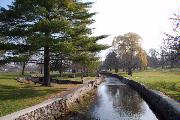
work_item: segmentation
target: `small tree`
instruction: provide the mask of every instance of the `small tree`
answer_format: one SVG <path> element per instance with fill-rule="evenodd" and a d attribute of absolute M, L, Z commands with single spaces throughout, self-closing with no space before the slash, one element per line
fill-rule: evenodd
<path fill-rule="evenodd" d="M 56 56 L 54 56 L 51 62 L 51 70 L 54 71 L 59 71 L 60 77 L 62 77 L 62 74 L 64 71 L 66 69 L 70 66 L 71 62 L 66 54 L 56 54 Z"/>
<path fill-rule="evenodd" d="M 161 47 L 160 45 L 161 53 L 161 59 L 160 63 L 163 69 L 165 67 L 172 68 L 178 65 L 178 52 L 179 48 L 178 43 L 179 45 L 178 41 L 178 37 L 176 36 L 174 36 L 167 34 L 166 33 L 164 38 L 163 39 Z"/>
<path fill-rule="evenodd" d="M 114 52 L 110 52 L 106 57 L 105 61 L 103 63 L 104 68 L 109 69 L 111 71 L 113 69 L 115 69 L 115 72 L 118 72 L 119 62 L 118 61 L 117 54 L 113 51 Z"/>
<path fill-rule="evenodd" d="M 92 54 L 86 52 L 82 52 L 79 54 L 74 55 L 73 59 L 73 63 L 77 63 L 81 65 L 81 78 L 83 81 L 83 77 L 86 76 L 87 76 L 88 72 L 88 69 L 87 71 L 89 64 L 90 66 L 90 63 L 96 59 Z"/>
<path fill-rule="evenodd" d="M 160 58 L 159 52 L 155 49 L 151 48 L 149 51 L 149 55 L 147 56 L 148 58 L 148 66 L 154 68 L 156 68 L 160 66 L 160 62 L 159 58 Z"/>
<path fill-rule="evenodd" d="M 139 62 L 139 66 L 137 66 L 141 69 L 139 70 L 145 70 L 147 68 L 148 64 L 147 55 L 145 51 L 141 49 L 140 49 L 137 55 L 138 57 Z"/>

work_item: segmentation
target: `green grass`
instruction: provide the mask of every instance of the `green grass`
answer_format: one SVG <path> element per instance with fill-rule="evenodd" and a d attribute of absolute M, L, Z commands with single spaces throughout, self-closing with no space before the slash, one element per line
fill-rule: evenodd
<path fill-rule="evenodd" d="M 128 78 L 136 81 L 143 84 L 152 89 L 154 89 L 160 91 L 174 99 L 180 102 L 180 71 L 178 69 L 166 70 L 162 70 L 158 69 L 160 70 L 149 70 L 138 72 L 133 73 L 133 76 L 131 77 L 127 75 L 124 73 L 120 73 L 118 74 Z"/>
<path fill-rule="evenodd" d="M 78 82 L 82 81 L 81 78 L 81 73 L 63 73 L 62 77 L 59 76 L 59 73 L 52 73 L 52 75 L 51 75 L 54 79 L 63 80 L 80 81 Z M 96 74 L 94 73 L 90 73 L 89 72 L 88 77 L 83 77 L 83 81 L 91 80 L 95 78 Z M 75 75 L 75 78 L 71 77 Z"/>
<path fill-rule="evenodd" d="M 79 73 L 70 73 L 64 72 L 62 76 L 65 78 L 69 78 L 69 76 L 71 76 L 75 75 L 75 76 L 80 78 L 81 77 L 81 73 L 77 72 Z M 50 75 L 53 77 L 59 77 L 59 73 L 57 71 L 56 73 L 54 72 Z M 88 73 L 88 76 L 91 77 L 95 77 L 97 75 L 94 73 Z"/>
<path fill-rule="evenodd" d="M 54 84 L 53 83 L 51 87 L 44 87 L 39 85 L 31 84 L 26 84 L 17 82 L 14 78 L 19 76 L 18 73 L 0 73 L 0 116 L 1 116 L 17 111 L 31 106 L 39 103 L 58 93 L 62 91 L 67 91 L 71 88 L 76 86 L 78 85 L 68 84 L 62 84 L 60 85 Z M 72 79 L 81 80 L 78 78 L 70 78 Z"/>
<path fill-rule="evenodd" d="M 68 80 L 81 82 L 81 77 L 70 78 L 66 77 L 55 77 L 59 80 Z M 95 78 L 96 77 L 83 77 L 83 81 L 91 80 Z"/>

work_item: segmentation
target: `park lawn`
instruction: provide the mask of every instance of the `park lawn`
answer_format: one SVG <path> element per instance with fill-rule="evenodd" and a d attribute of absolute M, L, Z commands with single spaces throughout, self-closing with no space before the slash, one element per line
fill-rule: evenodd
<path fill-rule="evenodd" d="M 59 73 L 52 73 L 51 75 L 54 79 L 63 80 L 68 80 L 73 81 L 82 82 L 81 73 L 63 73 L 62 77 L 59 76 Z M 86 77 L 83 77 L 83 82 L 89 81 L 90 80 L 94 80 L 96 76 L 96 74 L 94 73 L 89 73 L 88 75 L 90 76 Z M 74 76 L 75 74 L 75 78 L 71 76 Z"/>
<path fill-rule="evenodd" d="M 70 78 L 66 77 L 55 77 L 59 80 L 65 80 L 76 81 L 81 82 L 82 81 L 81 77 Z M 83 80 L 84 82 L 90 80 L 94 80 L 95 77 L 83 77 Z"/>
<path fill-rule="evenodd" d="M 123 73 L 118 73 L 121 75 L 128 78 L 136 81 L 143 84 L 148 87 L 152 89 L 154 89 L 162 92 L 172 98 L 180 102 L 180 71 L 178 69 L 168 70 L 164 70 L 158 69 L 160 70 L 149 70 L 137 72 L 133 73 L 133 76 L 131 77 Z"/>
<path fill-rule="evenodd" d="M 17 82 L 14 78 L 19 76 L 18 73 L 0 73 L 0 116 L 3 116 L 10 113 L 26 108 L 37 104 L 49 98 L 50 97 L 54 96 L 58 93 L 60 92 L 69 91 L 74 88 L 78 87 L 80 85 L 68 84 L 52 84 L 52 86 L 50 87 L 44 87 L 37 84 L 26 84 Z"/>

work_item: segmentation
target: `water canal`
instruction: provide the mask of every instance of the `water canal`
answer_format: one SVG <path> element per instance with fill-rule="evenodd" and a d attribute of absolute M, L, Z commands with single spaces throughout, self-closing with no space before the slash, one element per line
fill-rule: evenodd
<path fill-rule="evenodd" d="M 72 115 L 66 118 L 68 120 L 88 120 L 86 119 L 93 120 L 157 120 L 157 118 L 156 117 L 147 104 L 138 94 L 138 93 L 130 88 L 126 85 L 122 83 L 118 80 L 115 78 L 106 78 L 106 82 L 99 86 L 99 88 L 98 88 L 94 99 L 88 107 L 86 107 L 80 106 L 83 107 L 79 109 L 77 114 Z M 84 119 L 83 116 L 87 116 Z M 80 114 L 78 116 L 78 113 L 82 113 Z M 86 112 L 81 112 L 84 111 Z"/>

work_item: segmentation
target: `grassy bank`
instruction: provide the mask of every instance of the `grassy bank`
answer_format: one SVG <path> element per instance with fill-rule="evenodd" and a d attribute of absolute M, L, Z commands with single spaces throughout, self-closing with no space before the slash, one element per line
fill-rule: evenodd
<path fill-rule="evenodd" d="M 57 94 L 58 93 L 67 91 L 65 92 L 67 92 L 74 88 L 78 87 L 80 85 L 70 84 L 52 84 L 52 86 L 50 87 L 44 87 L 37 84 L 38 85 L 32 84 L 28 84 L 20 83 L 15 80 L 15 78 L 19 76 L 18 73 L 0 73 L 0 116 L 1 116 L 17 111 L 31 106 L 39 103 Z M 81 79 L 79 77 L 75 78 L 69 78 L 65 77 L 62 79 L 68 79 L 76 81 L 81 81 Z M 90 79 L 94 79 L 92 78 L 87 78 Z"/>
<path fill-rule="evenodd" d="M 120 73 L 118 74 L 129 78 L 130 79 L 134 80 L 143 84 L 152 89 L 154 89 L 160 91 L 174 99 L 180 102 L 180 71 L 178 69 L 168 70 L 162 70 L 158 69 L 160 70 L 149 70 L 138 72 L 133 73 L 133 75 L 132 77 L 128 76 L 124 73 Z"/>

